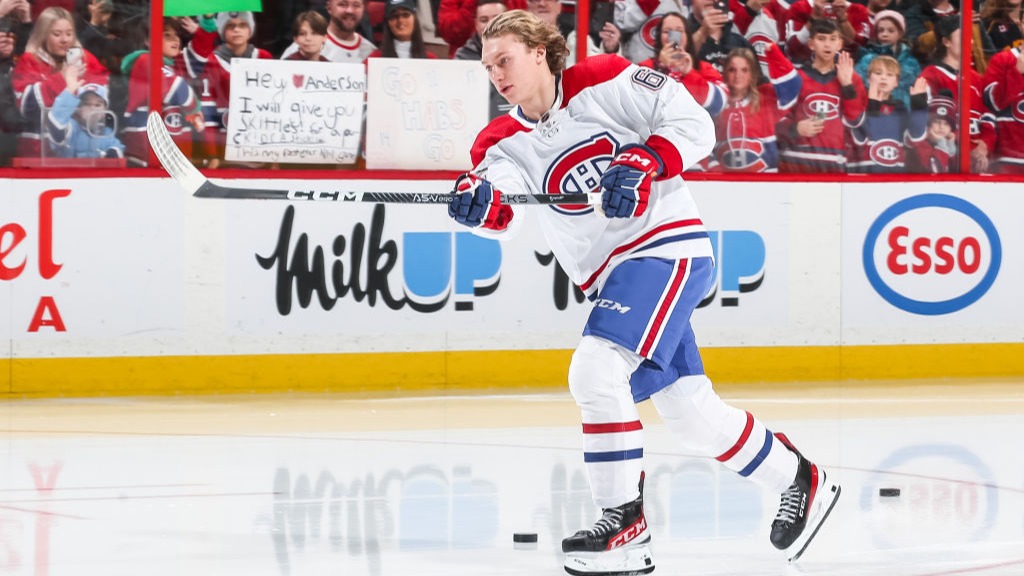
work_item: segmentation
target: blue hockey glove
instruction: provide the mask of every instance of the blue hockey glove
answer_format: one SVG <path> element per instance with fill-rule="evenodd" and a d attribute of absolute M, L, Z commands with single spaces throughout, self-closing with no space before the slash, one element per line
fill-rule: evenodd
<path fill-rule="evenodd" d="M 662 171 L 663 163 L 656 153 L 645 145 L 629 145 L 621 149 L 601 178 L 602 196 L 602 209 L 607 217 L 623 218 L 641 216 L 645 211 L 648 204 L 652 179 Z"/>
<path fill-rule="evenodd" d="M 480 227 L 493 230 L 503 230 L 507 228 L 512 218 L 513 214 L 511 206 L 501 203 L 501 193 L 492 186 L 490 182 L 471 173 L 465 173 L 457 179 L 452 192 L 453 196 L 449 203 L 448 210 L 449 216 L 464 225 L 474 228 Z"/>

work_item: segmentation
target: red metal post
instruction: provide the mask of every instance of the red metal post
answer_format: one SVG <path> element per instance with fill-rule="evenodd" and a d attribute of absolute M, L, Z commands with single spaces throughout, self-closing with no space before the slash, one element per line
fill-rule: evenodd
<path fill-rule="evenodd" d="M 162 76 L 163 54 L 162 50 L 163 34 L 162 30 L 163 24 L 164 0 L 151 0 L 150 11 L 150 22 L 149 47 L 150 59 L 149 82 L 149 112 L 162 112 Z M 149 150 L 149 166 L 156 167 L 159 163 L 152 149 Z"/>
<path fill-rule="evenodd" d="M 960 173 L 967 174 L 971 173 L 970 150 L 970 122 L 971 118 L 973 62 L 972 52 L 973 32 L 972 0 L 961 0 L 961 51 L 959 97 L 959 153 Z"/>
<path fill-rule="evenodd" d="M 576 0 L 576 62 L 580 62 L 588 56 L 588 50 L 589 42 L 587 37 L 589 36 L 590 4 L 590 0 Z"/>

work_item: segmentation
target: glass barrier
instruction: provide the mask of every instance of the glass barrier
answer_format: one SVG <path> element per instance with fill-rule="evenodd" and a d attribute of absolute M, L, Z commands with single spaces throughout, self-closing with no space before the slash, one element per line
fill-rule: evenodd
<path fill-rule="evenodd" d="M 638 0 L 621 0 L 617 11 L 609 1 L 580 2 L 588 14 L 587 54 L 617 53 L 683 84 L 716 121 L 717 145 L 713 155 L 692 169 L 710 173 L 854 174 L 1018 173 L 1024 169 L 1024 147 L 1015 136 L 1024 98 L 1021 10 L 1002 0 L 990 0 L 965 6 L 962 14 L 950 2 L 908 2 L 882 9 L 883 2 L 852 3 L 847 0 L 747 1 L 695 0 L 678 12 L 645 12 Z M 161 58 L 160 106 L 165 126 L 190 161 L 202 168 L 303 169 L 365 169 L 365 106 L 359 154 L 346 163 L 310 162 L 311 153 L 259 162 L 228 145 L 229 120 L 241 104 L 232 95 L 232 58 L 363 64 L 369 56 L 480 60 L 478 31 L 508 6 L 500 2 L 462 3 L 456 11 L 435 1 L 327 0 L 319 11 L 305 11 L 303 3 L 263 0 L 260 11 L 166 16 L 158 35 L 150 32 L 150 6 L 133 1 L 88 0 L 69 12 L 58 2 L 5 2 L 0 17 L 0 165 L 18 167 L 146 167 L 152 162 L 144 125 L 149 111 L 151 58 Z M 508 0 L 559 26 L 575 52 L 575 2 Z M 507 113 L 509 106 L 492 88 L 487 101 L 490 118 Z M 189 3 L 157 3 L 164 13 L 187 11 Z M 368 101 L 386 97 L 371 84 L 362 96 Z M 972 20 L 970 38 L 961 38 L 960 21 Z M 71 42 L 54 40 L 61 29 L 73 33 Z M 300 131 L 309 127 L 281 126 L 280 130 Z M 963 61 L 971 73 L 961 75 Z"/>

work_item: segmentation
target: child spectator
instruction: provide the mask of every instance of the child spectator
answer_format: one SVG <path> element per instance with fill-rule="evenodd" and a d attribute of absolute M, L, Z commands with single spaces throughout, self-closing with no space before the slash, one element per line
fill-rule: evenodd
<path fill-rule="evenodd" d="M 777 172 L 779 156 L 775 129 L 778 122 L 795 103 L 800 91 L 802 78 L 775 43 L 759 42 L 756 46 L 769 71 L 768 82 L 762 82 L 761 67 L 758 57 L 750 49 L 736 48 L 725 58 L 725 83 L 728 88 L 728 105 L 715 119 L 717 141 L 710 168 L 733 172 Z"/>
<path fill-rule="evenodd" d="M 71 67 L 65 68 L 66 88 L 55 99 L 53 106 L 47 115 L 46 126 L 49 148 L 54 156 L 62 158 L 119 158 L 124 156 L 124 146 L 116 137 L 113 130 L 107 123 L 109 113 L 106 86 L 93 84 L 82 85 L 75 70 Z"/>
<path fill-rule="evenodd" d="M 377 48 L 369 39 L 358 32 L 365 13 L 365 5 L 364 0 L 327 0 L 326 7 L 329 20 L 327 38 L 321 54 L 330 61 L 335 62 L 362 63 Z M 294 42 L 283 53 L 281 57 L 286 58 L 298 50 L 298 45 Z"/>
<path fill-rule="evenodd" d="M 257 48 L 250 43 L 255 24 L 252 12 L 222 12 L 217 14 L 214 22 L 218 34 L 210 33 L 208 26 L 201 28 L 188 18 L 181 21 L 191 23 L 189 27 L 193 37 L 176 63 L 179 74 L 186 75 L 197 85 L 205 123 L 205 129 L 194 154 L 205 160 L 208 168 L 216 168 L 221 165 L 226 142 L 226 117 L 230 101 L 231 58 L 247 58 L 270 59 L 271 55 L 263 49 Z M 218 35 L 223 42 L 214 49 L 214 44 Z"/>
<path fill-rule="evenodd" d="M 281 58 L 285 60 L 329 61 L 322 53 L 328 33 L 328 24 L 326 19 L 315 11 L 307 11 L 299 14 L 294 22 L 292 34 L 294 43 L 297 47 L 296 51 L 287 56 Z"/>
<path fill-rule="evenodd" d="M 809 34 L 808 44 L 814 59 L 799 71 L 802 78 L 802 87 L 797 103 L 776 128 L 781 146 L 780 172 L 798 173 L 802 172 L 841 173 L 846 170 L 847 154 L 847 128 L 858 128 L 864 121 L 866 94 L 860 77 L 854 72 L 852 57 L 842 50 L 843 43 L 836 22 L 830 19 L 811 20 L 807 27 Z"/>
<path fill-rule="evenodd" d="M 971 98 L 969 143 L 971 170 L 976 173 L 982 173 L 988 170 L 989 156 L 996 146 L 996 117 L 985 107 L 994 105 L 989 101 L 983 102 L 982 91 L 982 76 L 972 69 L 967 75 L 960 74 L 960 58 L 961 38 L 959 17 L 947 17 L 936 22 L 935 35 L 938 42 L 934 54 L 934 64 L 925 67 L 920 76 L 928 82 L 930 98 L 944 89 L 951 94 L 959 110 L 959 83 L 965 79 L 970 82 Z M 959 144 L 957 148 L 963 150 L 963 145 Z"/>
<path fill-rule="evenodd" d="M 919 76 L 921 68 L 919 63 L 908 46 L 903 41 L 905 25 L 904 17 L 898 12 L 891 10 L 883 10 L 876 15 L 873 26 L 871 40 L 860 52 L 855 70 L 862 78 L 866 78 L 869 65 L 877 57 L 882 55 L 889 56 L 897 60 L 900 70 L 900 81 L 893 93 L 894 98 L 903 102 L 905 108 L 910 109 L 910 88 Z"/>
<path fill-rule="evenodd" d="M 42 150 L 40 139 L 45 111 L 53 105 L 55 99 L 66 87 L 65 68 L 73 68 L 83 84 L 108 85 L 109 73 L 94 56 L 82 48 L 76 37 L 72 14 L 62 8 L 50 7 L 41 12 L 33 28 L 24 53 L 19 59 L 12 74 L 12 82 L 19 109 L 25 119 L 25 128 L 18 140 L 17 154 L 22 157 L 40 157 Z"/>
<path fill-rule="evenodd" d="M 911 104 L 909 110 L 903 101 L 894 97 L 894 92 L 898 87 L 901 74 L 899 61 L 890 56 L 879 56 L 873 59 L 867 70 L 868 102 L 865 121 L 859 126 L 852 129 L 852 137 L 855 147 L 852 161 L 848 163 L 848 172 L 877 173 L 903 173 L 906 167 L 906 151 L 925 139 L 928 119 L 927 84 L 924 79 L 917 79 L 910 90 Z"/>
<path fill-rule="evenodd" d="M 475 19 L 479 17 L 477 8 L 479 4 L 477 0 L 441 0 L 437 15 L 437 32 L 449 46 L 449 57 L 458 59 L 457 50 L 468 42 L 481 31 L 479 24 Z M 526 0 L 505 0 L 501 2 L 509 9 L 526 9 L 527 5 Z"/>
<path fill-rule="evenodd" d="M 670 12 L 663 15 L 656 26 L 654 47 L 656 51 L 656 57 L 640 62 L 639 65 L 657 70 L 683 84 L 698 103 L 714 117 L 722 111 L 727 98 L 727 92 L 721 76 L 711 65 L 698 59 L 695 54 L 687 33 L 683 16 L 677 12 Z"/>
<path fill-rule="evenodd" d="M 380 48 L 371 53 L 368 58 L 436 58 L 433 53 L 427 51 L 419 21 L 417 17 L 417 6 L 414 0 L 388 0 L 386 11 L 387 26 L 385 27 Z"/>
<path fill-rule="evenodd" d="M 1021 118 L 1021 110 L 1024 110 L 1024 52 L 1020 49 L 1011 49 L 996 54 L 990 62 L 984 78 L 984 98 L 990 109 L 994 111 L 999 126 L 993 159 L 996 163 L 993 172 L 1001 174 L 1024 175 L 1024 118 Z"/>
<path fill-rule="evenodd" d="M 957 116 L 954 100 L 948 91 L 943 90 L 938 94 L 934 96 L 929 103 L 929 118 L 927 135 L 925 139 L 916 143 L 912 148 L 909 160 L 910 171 L 936 174 L 949 173 L 953 168 L 952 163 L 957 154 L 956 136 Z"/>
<path fill-rule="evenodd" d="M 182 50 L 180 21 L 166 17 L 163 21 L 162 44 L 162 71 L 161 112 L 166 128 L 185 156 L 190 158 L 192 154 L 194 135 L 202 134 L 206 127 L 199 101 L 186 79 L 176 73 L 173 67 Z M 129 78 L 127 107 L 124 116 L 124 126 L 122 133 L 128 163 L 132 166 L 143 167 L 148 166 L 149 148 L 146 132 L 150 86 L 150 53 L 148 48 L 128 55 L 122 62 L 122 73 Z"/>
<path fill-rule="evenodd" d="M 781 37 L 786 39 L 784 45 L 787 56 L 794 62 L 800 62 L 810 58 L 809 47 L 810 31 L 807 24 L 812 20 L 832 20 L 842 41 L 842 49 L 852 55 L 869 41 L 871 33 L 870 18 L 867 10 L 863 5 L 842 0 L 797 0 L 786 13 L 780 26 Z"/>

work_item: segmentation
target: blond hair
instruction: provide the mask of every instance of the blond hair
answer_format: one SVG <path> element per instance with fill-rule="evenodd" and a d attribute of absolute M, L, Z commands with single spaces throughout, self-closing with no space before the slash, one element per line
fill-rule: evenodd
<path fill-rule="evenodd" d="M 748 48 L 742 47 L 738 47 L 731 50 L 726 57 L 724 61 L 724 68 L 728 68 L 732 60 L 737 59 L 745 61 L 751 73 L 751 83 L 748 89 L 747 97 L 751 111 L 757 113 L 760 108 L 760 93 L 759 88 L 762 78 L 760 66 L 756 56 L 753 51 Z"/>
<path fill-rule="evenodd" d="M 63 19 L 70 23 L 74 40 L 71 46 L 82 47 L 75 32 L 74 18 L 69 11 L 59 7 L 49 7 L 42 11 L 37 18 L 27 42 L 25 51 L 33 54 L 42 61 L 55 66 L 59 64 L 54 57 L 46 48 L 46 40 L 55 24 Z"/>
<path fill-rule="evenodd" d="M 884 55 L 880 55 L 871 60 L 868 66 L 867 71 L 869 75 L 875 71 L 880 69 L 884 71 L 892 73 L 898 76 L 901 74 L 901 68 L 899 62 L 893 57 Z"/>
<path fill-rule="evenodd" d="M 561 72 L 565 67 L 565 63 L 569 52 L 564 38 L 556 28 L 542 21 L 534 14 L 521 10 L 511 10 L 497 16 L 489 22 L 481 35 L 481 39 L 491 39 L 506 35 L 511 35 L 531 49 L 541 46 L 546 48 L 546 60 L 551 73 Z"/>

